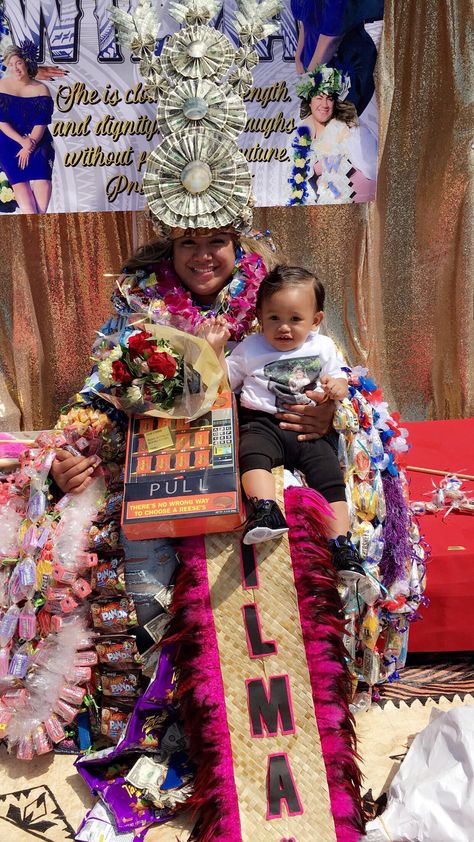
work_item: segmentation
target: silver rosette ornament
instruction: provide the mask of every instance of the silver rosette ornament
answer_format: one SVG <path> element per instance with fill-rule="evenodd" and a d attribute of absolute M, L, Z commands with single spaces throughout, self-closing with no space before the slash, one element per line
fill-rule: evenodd
<path fill-rule="evenodd" d="M 247 230 L 251 216 L 248 210 L 251 193 L 251 177 L 246 159 L 236 148 L 234 143 L 223 134 L 203 128 L 197 128 L 193 134 L 184 131 L 165 137 L 159 147 L 150 154 L 147 164 L 147 170 L 143 180 L 143 189 L 152 217 L 172 228 L 209 228 L 224 227 L 231 224 L 238 230 Z"/>
<path fill-rule="evenodd" d="M 162 134 L 167 135 L 186 129 L 201 127 L 220 132 L 230 138 L 236 139 L 243 130 L 246 122 L 246 109 L 241 99 L 229 86 L 219 86 L 207 80 L 186 80 L 170 92 L 166 99 L 159 104 L 157 111 L 157 116 Z"/>
<path fill-rule="evenodd" d="M 224 75 L 234 62 L 235 50 L 226 36 L 216 30 L 204 25 L 197 25 L 187 27 L 171 36 L 161 53 L 161 60 L 164 70 L 170 75 L 177 73 L 181 76 L 191 79 L 202 79 L 208 77 L 220 77 Z"/>

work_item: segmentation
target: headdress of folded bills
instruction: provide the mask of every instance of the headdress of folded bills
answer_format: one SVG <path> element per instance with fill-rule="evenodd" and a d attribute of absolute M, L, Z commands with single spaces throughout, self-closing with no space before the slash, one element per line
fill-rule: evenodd
<path fill-rule="evenodd" d="M 336 97 L 342 101 L 347 97 L 350 87 L 350 77 L 342 73 L 339 69 L 320 64 L 313 70 L 306 73 L 299 78 L 295 85 L 296 92 L 299 97 L 309 102 L 314 97 L 323 94 Z"/>
<path fill-rule="evenodd" d="M 271 20 L 279 10 L 281 0 L 238 0 L 233 25 L 242 45 L 237 50 L 228 38 L 209 24 L 221 7 L 219 0 L 172 0 L 168 11 L 183 27 L 168 39 L 159 57 L 154 53 L 160 25 L 150 0 L 139 0 L 135 14 L 130 16 L 114 6 L 109 12 L 116 26 L 119 38 L 140 60 L 140 70 L 146 81 L 145 88 L 158 99 L 157 118 L 162 140 L 150 154 L 143 180 L 143 189 L 155 228 L 163 237 L 172 238 L 190 230 L 223 228 L 244 233 L 250 230 L 252 222 L 251 176 L 246 159 L 237 147 L 236 140 L 245 126 L 246 114 L 243 98 L 252 85 L 252 69 L 259 61 L 254 44 L 276 31 L 277 24 Z"/>

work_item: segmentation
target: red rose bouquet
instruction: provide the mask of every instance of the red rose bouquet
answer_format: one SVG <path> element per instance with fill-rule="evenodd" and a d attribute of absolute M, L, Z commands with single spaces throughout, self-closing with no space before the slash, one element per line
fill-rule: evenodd
<path fill-rule="evenodd" d="M 101 333 L 94 347 L 95 369 L 89 379 L 88 387 L 118 408 L 128 413 L 174 417 L 195 418 L 207 412 L 216 398 L 222 378 L 222 371 L 213 351 L 205 340 L 185 333 L 168 326 L 138 323 L 131 320 L 122 333 L 105 336 Z"/>
<path fill-rule="evenodd" d="M 100 357 L 97 361 L 97 371 L 101 385 L 110 390 L 109 394 L 120 401 L 120 407 L 129 412 L 143 412 L 150 403 L 164 411 L 171 409 L 177 396 L 182 395 L 184 382 L 184 357 L 175 352 L 169 343 L 162 339 L 157 339 L 148 331 L 143 329 L 132 332 L 132 328 L 127 330 L 118 343 L 106 349 L 102 349 Z"/>

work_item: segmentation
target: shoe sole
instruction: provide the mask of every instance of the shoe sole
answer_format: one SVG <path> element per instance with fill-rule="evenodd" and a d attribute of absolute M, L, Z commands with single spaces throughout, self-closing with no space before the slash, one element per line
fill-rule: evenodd
<path fill-rule="evenodd" d="M 276 530 L 271 530 L 266 527 L 256 527 L 244 535 L 242 542 L 247 545 L 251 545 L 267 541 L 276 539 L 284 534 L 288 533 L 288 528 L 284 528 Z"/>
<path fill-rule="evenodd" d="M 366 574 L 355 571 L 345 570 L 338 570 L 337 573 L 338 577 L 344 582 L 346 582 L 351 585 L 359 582 L 367 578 Z"/>

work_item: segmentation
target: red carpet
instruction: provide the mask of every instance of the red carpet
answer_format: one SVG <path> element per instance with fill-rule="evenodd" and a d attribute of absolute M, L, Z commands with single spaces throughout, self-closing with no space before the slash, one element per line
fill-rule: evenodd
<path fill-rule="evenodd" d="M 425 515 L 419 518 L 421 532 L 432 547 L 432 556 L 428 566 L 426 595 L 430 598 L 430 606 L 422 609 L 423 620 L 412 624 L 410 631 L 409 652 L 457 651 L 474 650 L 474 514 L 459 514 L 454 511 L 443 521 L 443 513 Z M 409 465 L 474 475 L 474 418 L 459 420 L 403 423 L 409 431 L 409 441 L 412 446 L 407 455 Z M 408 471 L 411 500 L 430 500 L 425 493 L 431 490 L 433 481 L 438 485 L 442 477 Z M 474 497 L 474 481 L 463 481 L 463 489 Z"/>

